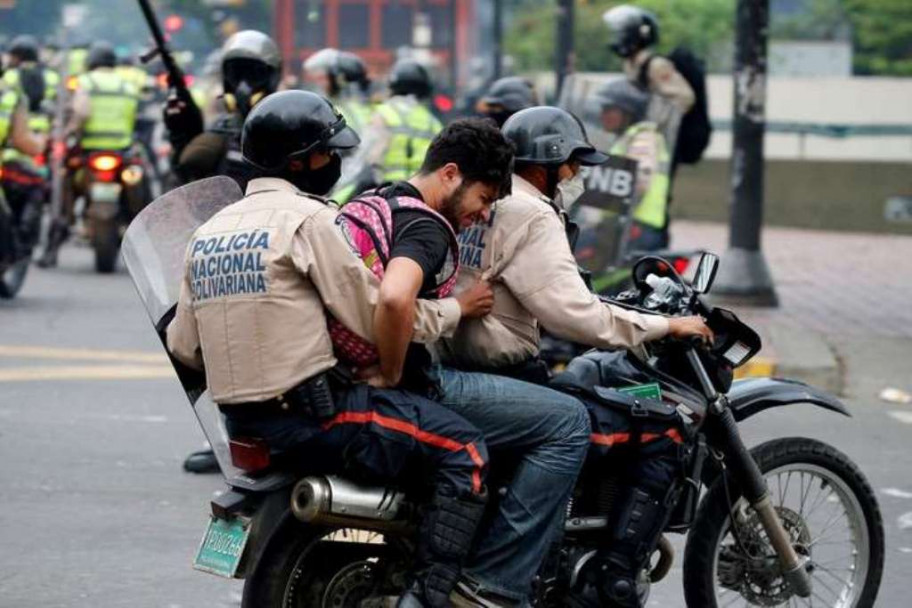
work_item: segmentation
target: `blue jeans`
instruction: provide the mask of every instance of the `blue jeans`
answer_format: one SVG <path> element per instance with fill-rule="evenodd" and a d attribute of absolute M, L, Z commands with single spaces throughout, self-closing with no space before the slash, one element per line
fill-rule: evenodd
<path fill-rule="evenodd" d="M 462 416 L 481 431 L 490 450 L 511 453 L 522 457 L 492 522 L 478 533 L 478 545 L 465 571 L 481 588 L 523 603 L 531 590 L 531 582 L 564 520 L 565 507 L 588 449 L 590 438 L 590 420 L 585 406 L 575 398 L 548 388 L 496 375 L 438 368 L 442 396 L 441 403 Z"/>

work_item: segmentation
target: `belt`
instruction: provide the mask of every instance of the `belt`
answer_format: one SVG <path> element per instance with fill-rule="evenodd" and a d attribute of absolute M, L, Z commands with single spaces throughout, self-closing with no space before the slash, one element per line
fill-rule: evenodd
<path fill-rule="evenodd" d="M 333 393 L 350 384 L 351 379 L 344 371 L 337 367 L 307 379 L 273 398 L 262 401 L 233 404 L 219 404 L 220 410 L 228 416 L 256 416 L 289 414 L 310 416 L 319 419 L 331 417 L 335 412 Z"/>

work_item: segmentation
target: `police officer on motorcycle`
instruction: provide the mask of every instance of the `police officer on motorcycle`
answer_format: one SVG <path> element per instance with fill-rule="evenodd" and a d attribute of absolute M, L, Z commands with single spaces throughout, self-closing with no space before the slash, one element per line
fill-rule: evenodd
<path fill-rule="evenodd" d="M 73 142 L 68 152 L 82 154 L 97 151 L 126 151 L 133 145 L 139 98 L 139 93 L 133 85 L 115 72 L 117 58 L 113 46 L 105 41 L 97 41 L 90 46 L 86 60 L 87 72 L 78 77 L 71 103 L 71 117 L 64 131 L 65 138 Z M 64 187 L 62 217 L 53 218 L 47 248 L 39 264 L 46 267 L 56 266 L 59 248 L 69 235 L 69 230 L 75 221 L 74 212 L 75 199 L 85 190 L 85 173 L 77 170 L 67 172 Z"/>
<path fill-rule="evenodd" d="M 208 128 L 204 129 L 200 112 L 191 98 L 184 99 L 173 97 L 167 103 L 164 114 L 164 120 L 173 149 L 172 166 L 182 183 L 216 175 L 226 175 L 236 180 L 243 189 L 252 174 L 251 167 L 243 162 L 240 144 L 242 123 L 251 110 L 264 97 L 277 90 L 282 72 L 281 54 L 274 41 L 268 35 L 252 30 L 244 30 L 233 35 L 224 43 L 221 59 L 224 110 Z"/>
<path fill-rule="evenodd" d="M 445 606 L 483 509 L 486 448 L 480 432 L 458 416 L 421 397 L 399 390 L 374 388 L 395 385 L 398 379 L 366 375 L 367 382 L 357 382 L 336 361 L 326 321 L 326 313 L 361 337 L 383 339 L 373 328 L 377 283 L 336 226 L 337 211 L 322 198 L 339 177 L 339 152 L 356 146 L 360 141 L 331 103 L 312 92 L 287 91 L 267 97 L 251 111 L 242 128 L 243 158 L 253 167 L 245 198 L 223 209 L 195 232 L 187 251 L 186 272 L 175 317 L 167 332 L 168 349 L 184 364 L 205 370 L 212 397 L 226 417 L 230 435 L 263 438 L 273 451 L 292 452 L 294 460 L 315 473 L 345 472 L 363 480 L 407 482 L 421 477 L 432 490 L 419 525 L 414 583 L 399 600 L 400 607 Z M 443 305 L 426 301 L 417 311 L 417 335 L 433 338 L 455 320 Z M 252 261 L 236 271 L 220 262 L 241 255 Z M 379 349 L 396 357 L 407 339 Z M 474 315 L 472 307 L 461 302 L 457 310 Z M 214 244 L 228 241 L 228 250 L 220 249 Z"/>
<path fill-rule="evenodd" d="M 495 121 L 499 128 L 511 116 L 521 110 L 538 105 L 538 96 L 532 83 L 528 79 L 515 76 L 509 76 L 494 81 L 485 93 L 479 100 L 476 106 L 478 113 Z"/>
<path fill-rule="evenodd" d="M 28 99 L 17 87 L 13 87 L 0 79 L 0 149 L 10 148 L 29 156 L 41 154 L 45 150 L 47 143 L 47 137 L 33 132 L 29 129 Z M 0 273 L 5 272 L 6 267 L 24 253 L 18 244 L 20 239 L 15 235 L 18 228 L 19 210 L 10 208 L 0 188 Z M 7 293 L 4 285 L 1 295 L 9 298 L 12 293 Z"/>
<path fill-rule="evenodd" d="M 581 166 L 602 164 L 606 157 L 591 146 L 580 121 L 563 109 L 536 106 L 513 115 L 503 126 L 504 136 L 516 146 L 516 161 L 511 195 L 497 202 L 496 211 L 489 222 L 477 223 L 460 236 L 464 262 L 455 291 L 467 288 L 484 276 L 496 286 L 493 313 L 483 318 L 463 321 L 453 338 L 444 339 L 439 347 L 444 361 L 456 366 L 524 378 L 543 383 L 549 379 L 538 353 L 541 328 L 560 338 L 601 349 L 634 348 L 667 335 L 707 337 L 711 334 L 700 317 L 664 319 L 604 303 L 590 292 L 579 273 L 566 233 L 566 210 L 583 190 Z M 676 458 L 662 459 L 658 473 L 652 470 L 653 461 L 678 448 L 670 437 L 663 435 L 650 445 L 649 457 L 641 463 L 645 476 L 641 486 L 633 488 L 624 508 L 618 510 L 625 518 L 615 522 L 607 553 L 599 552 L 606 587 L 590 590 L 580 597 L 583 605 L 637 606 L 636 578 L 643 565 L 641 548 L 656 530 L 662 515 L 654 506 L 670 485 L 668 468 L 676 466 Z M 631 429 L 629 419 L 614 412 L 592 411 L 594 437 Z"/>
<path fill-rule="evenodd" d="M 58 73 L 41 65 L 39 44 L 33 36 L 23 35 L 14 39 L 9 49 L 10 66 L 3 74 L 3 82 L 10 88 L 19 90 L 25 100 L 28 112 L 28 127 L 32 132 L 46 137 L 50 136 L 53 110 L 52 106 L 56 98 L 60 79 Z M 9 146 L 3 150 L 3 186 L 7 199 L 17 218 L 17 223 L 23 231 L 23 242 L 29 249 L 36 244 L 39 236 L 41 211 L 48 194 L 48 172 L 46 163 Z"/>
<path fill-rule="evenodd" d="M 433 88 L 427 69 L 414 59 L 401 59 L 394 64 L 390 73 L 388 84 L 391 94 L 388 100 L 377 106 L 373 118 L 365 132 L 362 148 L 365 155 L 365 164 L 374 168 L 375 183 L 408 179 L 420 168 L 432 139 L 442 129 L 442 125 L 431 111 L 427 103 Z"/>
<path fill-rule="evenodd" d="M 222 45 L 220 69 L 223 86 L 222 100 L 224 109 L 208 128 L 204 128 L 201 112 L 191 97 L 181 98 L 173 96 L 168 100 L 164 112 L 164 120 L 172 147 L 172 166 L 180 184 L 216 175 L 225 175 L 234 179 L 243 189 L 254 173 L 253 168 L 243 160 L 241 149 L 241 128 L 247 115 L 258 102 L 278 89 L 282 68 L 281 54 L 275 42 L 267 35 L 255 30 L 244 30 L 233 35 Z M 211 473 L 219 470 L 212 450 L 206 449 L 191 453 L 184 462 L 184 470 L 196 473 Z"/>

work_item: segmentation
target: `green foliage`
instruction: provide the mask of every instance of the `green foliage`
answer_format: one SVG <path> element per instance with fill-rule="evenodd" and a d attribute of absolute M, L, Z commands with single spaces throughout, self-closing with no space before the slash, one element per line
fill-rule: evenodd
<path fill-rule="evenodd" d="M 845 8 L 853 27 L 853 37 L 855 45 L 855 72 L 861 74 L 873 74 L 903 76 L 912 76 L 912 3 L 908 0 L 844 0 Z"/>
<path fill-rule="evenodd" d="M 724 53 L 730 48 L 734 19 L 734 2 L 730 0 L 642 0 L 634 3 L 655 13 L 661 25 L 660 50 L 667 52 L 679 44 L 686 44 L 707 61 L 710 69 L 724 67 L 729 59 Z M 505 49 L 515 58 L 519 70 L 533 70 L 550 69 L 554 63 L 554 47 L 557 4 L 549 2 L 523 2 L 514 8 L 510 26 L 506 34 Z M 620 61 L 608 49 L 609 40 L 608 31 L 602 20 L 602 14 L 613 6 L 624 3 L 616 0 L 592 0 L 577 3 L 575 28 L 576 42 L 576 68 L 581 71 L 620 70 Z"/>

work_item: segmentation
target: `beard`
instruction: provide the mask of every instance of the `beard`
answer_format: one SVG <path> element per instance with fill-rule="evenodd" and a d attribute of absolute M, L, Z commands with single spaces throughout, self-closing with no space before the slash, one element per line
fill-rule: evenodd
<path fill-rule="evenodd" d="M 446 197 L 442 202 L 438 211 L 449 223 L 455 232 L 460 232 L 461 228 L 461 219 L 462 203 L 467 189 L 467 185 L 464 180 L 452 194 Z"/>

